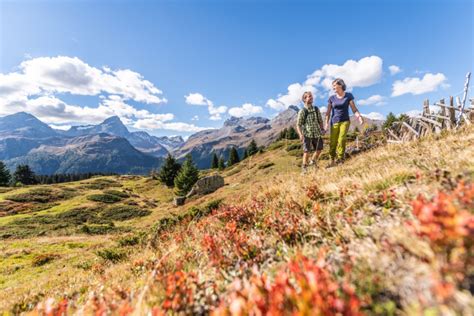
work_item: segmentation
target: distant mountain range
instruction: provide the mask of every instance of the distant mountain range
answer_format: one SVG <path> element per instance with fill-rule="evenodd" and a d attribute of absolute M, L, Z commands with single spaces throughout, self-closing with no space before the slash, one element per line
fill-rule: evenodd
<path fill-rule="evenodd" d="M 66 131 L 54 129 L 30 114 L 22 112 L 0 118 L 0 158 L 12 170 L 19 164 L 29 164 L 37 174 L 101 172 L 143 174 L 148 173 L 151 169 L 160 167 L 164 156 L 170 153 L 181 160 L 188 154 L 192 156 L 198 167 L 202 169 L 209 168 L 211 159 L 214 153 L 227 159 L 230 149 L 235 146 L 241 156 L 253 138 L 259 146 L 266 146 L 276 140 L 282 129 L 295 126 L 299 107 L 291 106 L 286 110 L 281 112 L 272 119 L 260 117 L 240 118 L 232 117 L 225 121 L 222 128 L 205 130 L 191 135 L 186 142 L 179 136 L 169 137 L 155 137 L 143 131 L 130 132 L 118 117 L 114 116 L 97 125 L 74 126 Z M 380 125 L 384 122 L 366 118 L 367 124 Z M 358 126 L 355 119 L 351 118 L 351 130 Z"/>
<path fill-rule="evenodd" d="M 22 112 L 0 118 L 0 160 L 4 160 L 9 168 L 14 169 L 19 163 L 27 163 L 39 174 L 101 172 L 109 172 L 142 174 L 160 166 L 164 156 L 184 143 L 182 137 L 156 137 L 141 131 L 130 133 L 118 117 L 112 117 L 97 125 L 75 126 L 66 131 L 56 130 L 39 120 L 31 114 Z"/>
<path fill-rule="evenodd" d="M 291 126 L 295 127 L 300 108 L 296 106 L 289 106 L 287 109 L 281 112 L 271 120 L 266 118 L 259 117 L 241 118 L 232 117 L 225 121 L 223 127 L 219 129 L 209 130 L 202 131 L 190 136 L 184 145 L 174 151 L 173 154 L 179 158 L 183 158 L 187 153 L 191 155 L 199 168 L 210 168 L 211 158 L 214 153 L 227 159 L 231 147 L 236 147 L 241 158 L 247 145 L 254 139 L 258 146 L 266 146 L 275 141 L 283 129 Z M 350 130 L 354 130 L 357 126 L 361 131 L 362 129 L 355 117 L 351 117 L 351 125 Z M 365 118 L 367 124 L 381 126 L 383 121 Z"/>

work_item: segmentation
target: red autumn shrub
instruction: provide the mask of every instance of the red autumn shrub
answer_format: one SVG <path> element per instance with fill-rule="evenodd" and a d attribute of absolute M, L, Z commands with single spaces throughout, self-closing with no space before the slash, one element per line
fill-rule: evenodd
<path fill-rule="evenodd" d="M 214 316 L 241 315 L 270 315 L 274 316 L 285 315 L 345 315 L 349 316 L 362 315 L 360 309 L 361 303 L 350 284 L 346 282 L 338 282 L 331 274 L 323 257 L 316 261 L 300 256 L 293 260 L 277 274 L 275 279 L 272 283 L 265 275 L 253 275 L 249 281 L 236 281 L 232 290 L 213 313 Z"/>
<path fill-rule="evenodd" d="M 412 202 L 413 213 L 418 220 L 419 224 L 410 222 L 409 225 L 416 228 L 418 235 L 428 238 L 433 245 L 439 249 L 451 249 L 455 247 L 463 247 L 467 246 L 472 247 L 474 239 L 474 216 L 468 210 L 472 211 L 474 206 L 474 189 L 472 185 L 465 185 L 464 182 L 460 182 L 455 190 L 449 193 L 444 192 L 440 192 L 431 200 L 427 200 L 424 196 L 420 195 Z"/>
<path fill-rule="evenodd" d="M 217 295 L 215 294 L 216 288 L 214 283 L 201 281 L 198 278 L 196 274 L 191 272 L 177 271 L 166 276 L 160 280 L 164 286 L 165 292 L 165 298 L 160 308 L 153 308 L 154 313 L 158 315 L 160 310 L 177 314 L 182 313 L 188 315 L 203 315 L 208 314 L 211 308 L 217 304 Z"/>
<path fill-rule="evenodd" d="M 298 242 L 303 240 L 304 236 L 309 229 L 304 219 L 303 215 L 285 211 L 283 212 L 275 212 L 267 217 L 264 222 L 265 227 L 269 230 L 275 232 L 285 242 L 290 244 L 294 244 Z"/>
<path fill-rule="evenodd" d="M 428 240 L 438 255 L 440 266 L 441 277 L 434 286 L 434 291 L 437 297 L 444 301 L 449 295 L 453 293 L 453 286 L 452 281 L 463 282 L 468 272 L 468 267 L 473 266 L 474 238 L 474 216 L 472 212 L 474 209 L 474 186 L 460 181 L 452 192 L 439 192 L 433 199 L 429 200 L 420 194 L 412 203 L 413 213 L 418 221 L 416 222 L 409 221 L 407 224 L 416 234 Z M 452 278 L 444 278 L 447 276 L 452 276 Z"/>
<path fill-rule="evenodd" d="M 213 265 L 220 267 L 226 267 L 240 261 L 250 264 L 257 262 L 259 258 L 262 241 L 260 237 L 255 234 L 252 239 L 247 232 L 237 226 L 235 220 L 227 223 L 224 229 L 215 231 L 212 235 L 208 234 L 204 235 L 203 239 L 201 243 L 203 247 L 208 254 Z"/>

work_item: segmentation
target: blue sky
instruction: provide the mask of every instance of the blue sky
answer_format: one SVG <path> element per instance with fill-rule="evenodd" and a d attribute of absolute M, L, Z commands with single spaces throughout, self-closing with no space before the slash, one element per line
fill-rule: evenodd
<path fill-rule="evenodd" d="M 435 100 L 460 93 L 463 87 L 466 73 L 473 70 L 473 28 L 474 2 L 469 0 L 349 1 L 336 1 L 0 1 L 0 116 L 20 111 L 30 112 L 53 126 L 65 128 L 70 125 L 96 123 L 115 113 L 132 129 L 145 129 L 156 135 L 188 135 L 204 128 L 222 126 L 223 121 L 231 115 L 245 116 L 254 115 L 272 117 L 290 104 L 297 103 L 302 92 L 308 89 L 316 93 L 315 104 L 326 106 L 328 82 L 341 75 L 351 87 L 361 112 L 375 117 L 392 112 L 399 113 L 420 109 L 424 98 Z"/>

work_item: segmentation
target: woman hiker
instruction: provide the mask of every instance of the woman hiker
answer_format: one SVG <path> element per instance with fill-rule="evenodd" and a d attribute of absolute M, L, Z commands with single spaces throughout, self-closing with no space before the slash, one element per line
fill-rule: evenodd
<path fill-rule="evenodd" d="M 346 136 L 350 126 L 349 107 L 350 106 L 354 114 L 358 119 L 361 126 L 364 122 L 364 119 L 358 110 L 354 102 L 354 97 L 350 92 L 345 92 L 346 88 L 346 85 L 342 79 L 338 78 L 331 83 L 335 94 L 330 97 L 328 101 L 328 108 L 326 114 L 326 128 L 330 125 L 330 152 L 331 162 L 328 167 L 334 166 L 338 163 L 344 163 L 346 142 Z"/>
<path fill-rule="evenodd" d="M 324 130 L 322 116 L 318 107 L 313 105 L 313 97 L 311 92 L 307 91 L 303 93 L 302 100 L 304 104 L 303 109 L 299 110 L 296 129 L 301 141 L 303 145 L 303 157 L 302 172 L 305 173 L 307 169 L 309 154 L 314 151 L 309 164 L 316 166 L 317 160 L 323 148 L 323 142 L 322 135 L 324 134 Z"/>

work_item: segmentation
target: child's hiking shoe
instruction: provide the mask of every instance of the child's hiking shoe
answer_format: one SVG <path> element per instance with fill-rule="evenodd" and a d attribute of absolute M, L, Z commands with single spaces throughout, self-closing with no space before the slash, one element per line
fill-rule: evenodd
<path fill-rule="evenodd" d="M 309 163 L 309 166 L 312 166 L 317 167 L 317 162 L 316 162 L 313 160 L 312 159 Z"/>
<path fill-rule="evenodd" d="M 306 174 L 307 172 L 307 166 L 306 165 L 302 165 L 301 172 L 301 174 Z"/>

